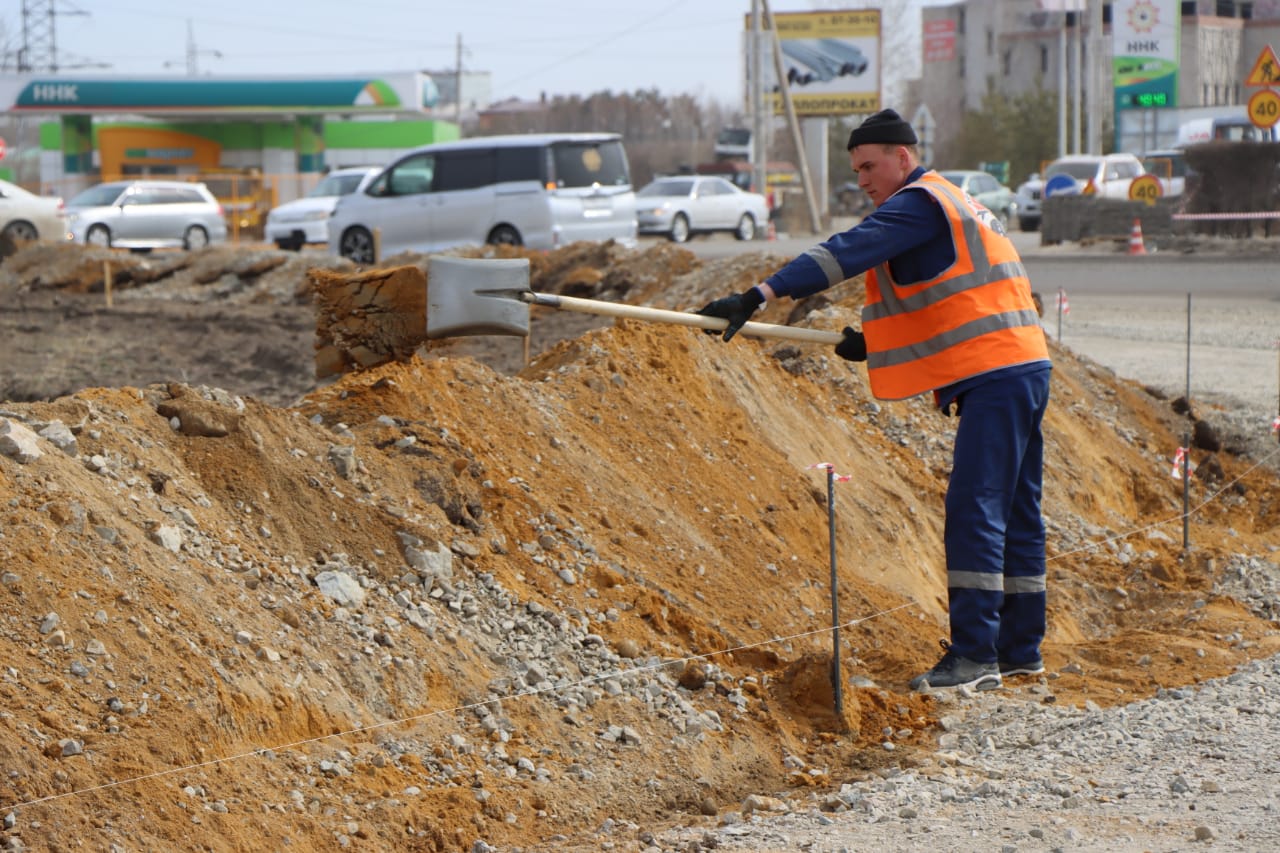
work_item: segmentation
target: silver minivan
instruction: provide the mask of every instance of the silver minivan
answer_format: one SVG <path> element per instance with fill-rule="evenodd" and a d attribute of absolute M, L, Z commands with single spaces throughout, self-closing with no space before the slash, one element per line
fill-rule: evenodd
<path fill-rule="evenodd" d="M 637 245 L 636 203 L 626 155 L 618 133 L 566 133 L 483 137 L 424 146 L 399 157 L 362 190 L 339 199 L 330 222 L 330 251 L 364 264 L 404 251 L 427 252 L 463 245 L 505 244 L 550 250 L 577 241 L 614 240 L 630 248 Z"/>

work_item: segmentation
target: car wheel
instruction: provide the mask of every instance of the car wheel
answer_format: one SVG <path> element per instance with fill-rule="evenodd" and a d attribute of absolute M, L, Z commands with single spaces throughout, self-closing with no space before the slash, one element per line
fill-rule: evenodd
<path fill-rule="evenodd" d="M 30 223 L 25 221 L 15 221 L 8 224 L 4 229 L 3 233 L 5 237 L 16 243 L 34 241 L 39 237 L 37 229 Z"/>
<path fill-rule="evenodd" d="M 276 240 L 276 244 L 277 248 L 283 251 L 300 251 L 303 245 L 303 241 L 291 238 L 289 239 Z"/>
<path fill-rule="evenodd" d="M 523 245 L 522 237 L 518 231 L 513 227 L 506 225 L 502 225 L 494 228 L 488 236 L 486 242 L 492 245 L 502 245 L 519 246 Z"/>
<path fill-rule="evenodd" d="M 744 214 L 739 221 L 734 233 L 735 238 L 740 241 L 749 241 L 755 238 L 756 234 L 756 224 L 754 218 L 749 214 Z"/>
<path fill-rule="evenodd" d="M 110 248 L 112 242 L 111 233 L 108 227 L 99 223 L 90 227 L 86 232 L 85 241 L 86 244 L 102 248 Z"/>
<path fill-rule="evenodd" d="M 998 212 L 997 216 L 1003 227 L 1006 232 L 1009 230 L 1011 222 L 1011 212 L 1007 207 Z"/>
<path fill-rule="evenodd" d="M 376 262 L 374 250 L 374 243 L 371 233 L 366 229 L 358 226 L 349 228 L 343 232 L 339 242 L 339 253 L 343 256 L 358 264 L 371 264 Z"/>
<path fill-rule="evenodd" d="M 1021 218 L 1019 221 L 1019 227 L 1021 231 L 1028 232 L 1037 230 L 1039 223 L 1038 219 Z"/>
<path fill-rule="evenodd" d="M 670 234 L 670 241 L 677 243 L 684 243 L 689 239 L 690 231 L 687 217 L 682 213 L 677 213 L 673 219 Z"/>
<path fill-rule="evenodd" d="M 209 240 L 207 231 L 202 226 L 189 226 L 184 234 L 183 243 L 185 249 L 189 251 L 194 251 L 202 249 L 208 246 Z"/>

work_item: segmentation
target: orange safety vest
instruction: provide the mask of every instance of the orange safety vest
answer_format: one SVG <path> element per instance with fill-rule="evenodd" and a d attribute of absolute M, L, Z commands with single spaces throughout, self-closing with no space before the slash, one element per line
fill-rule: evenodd
<path fill-rule="evenodd" d="M 990 227 L 994 215 L 932 170 L 901 189 L 919 188 L 928 191 L 944 211 L 950 228 L 956 259 L 950 267 L 930 280 L 901 286 L 894 282 L 887 262 L 867 272 L 862 324 L 868 351 L 868 373 L 872 392 L 878 399 L 901 400 L 992 371 L 1048 358 L 1047 346 L 1024 267 L 1010 239 Z"/>

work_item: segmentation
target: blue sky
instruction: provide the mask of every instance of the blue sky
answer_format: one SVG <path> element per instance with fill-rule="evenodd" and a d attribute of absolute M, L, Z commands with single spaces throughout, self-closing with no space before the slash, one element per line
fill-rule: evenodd
<path fill-rule="evenodd" d="M 464 70 L 490 71 L 494 98 L 637 90 L 655 88 L 668 95 L 686 93 L 735 105 L 742 99 L 741 34 L 751 0 L 649 0 L 643 3 L 595 0 L 209 0 L 57 0 L 56 33 L 59 64 L 67 75 L 184 76 L 188 67 L 188 22 L 194 35 L 196 68 L 203 75 L 339 74 L 454 68 L 458 35 L 462 37 Z M 6 2 L 0 20 L 7 44 L 21 44 L 22 24 L 19 2 Z M 868 3 L 773 3 L 774 12 L 863 7 Z M 102 63 L 110 68 L 74 67 Z"/>

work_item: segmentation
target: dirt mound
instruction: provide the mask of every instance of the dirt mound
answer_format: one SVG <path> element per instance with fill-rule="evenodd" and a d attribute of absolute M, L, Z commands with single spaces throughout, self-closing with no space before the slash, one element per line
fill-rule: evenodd
<path fill-rule="evenodd" d="M 83 335 L 85 325 L 167 336 L 196 350 L 253 316 L 260 344 L 295 333 L 306 355 L 268 382 L 224 364 L 224 381 L 181 381 L 174 364 L 150 363 L 158 382 L 85 387 L 53 400 L 0 403 L 0 659 L 0 746 L 2 834 L 38 851 L 78 843 L 129 848 L 471 850 L 478 839 L 504 850 L 598 850 L 601 826 L 621 846 L 671 822 L 698 824 L 758 793 L 836 784 L 880 767 L 912 767 L 931 751 L 938 732 L 934 699 L 906 692 L 906 680 L 937 660 L 937 639 L 946 635 L 941 511 L 953 426 L 922 401 L 873 402 L 863 372 L 817 348 L 719 341 L 693 330 L 629 323 L 583 331 L 564 315 L 536 315 L 532 363 L 508 372 L 516 341 L 462 341 L 314 387 L 312 317 L 229 286 L 244 302 L 140 299 L 136 311 L 84 307 L 88 295 L 30 287 L 30 272 L 0 290 L 29 323 Z M 1050 602 L 1047 677 L 1009 684 L 1049 702 L 1109 705 L 1218 675 L 1280 646 L 1270 609 L 1249 593 L 1248 572 L 1275 559 L 1280 490 L 1248 460 L 1219 452 L 1220 482 L 1194 481 L 1190 553 L 1181 549 L 1181 484 L 1168 473 L 1182 423 L 1165 402 L 1070 354 L 1054 350 L 1053 401 L 1046 421 Z M 539 285 L 685 308 L 751 280 L 781 260 L 757 254 L 714 266 L 664 246 L 647 253 L 571 246 L 577 257 L 546 255 Z M 853 478 L 836 486 L 843 716 L 833 710 L 826 482 L 819 461 Z M 835 329 L 856 316 L 859 289 L 852 282 L 795 312 L 790 320 Z M 77 363 L 86 378 L 116 370 L 112 351 L 80 347 Z M 290 405 L 255 396 L 245 385 L 275 389 L 304 389 Z"/>

